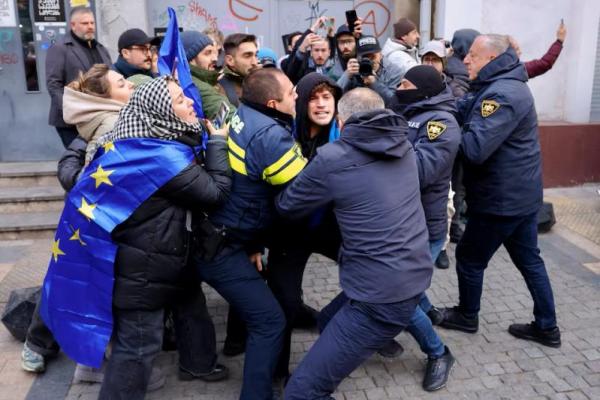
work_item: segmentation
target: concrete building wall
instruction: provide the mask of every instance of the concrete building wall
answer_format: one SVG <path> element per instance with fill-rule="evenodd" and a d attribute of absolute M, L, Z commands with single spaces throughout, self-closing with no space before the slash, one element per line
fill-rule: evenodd
<path fill-rule="evenodd" d="M 596 45 L 598 26 L 600 19 L 600 3 L 596 0 L 505 0 L 500 2 L 493 0 L 438 0 L 437 4 L 445 10 L 436 23 L 436 27 L 441 30 L 446 38 L 451 38 L 454 31 L 461 28 L 473 28 L 485 33 L 504 33 L 512 35 L 519 43 L 522 51 L 522 61 L 540 58 L 556 38 L 556 30 L 563 17 L 568 31 L 563 51 L 552 70 L 545 74 L 530 81 L 530 86 L 536 100 L 536 104 L 540 120 L 550 121 L 589 122 L 594 67 L 596 60 Z"/>

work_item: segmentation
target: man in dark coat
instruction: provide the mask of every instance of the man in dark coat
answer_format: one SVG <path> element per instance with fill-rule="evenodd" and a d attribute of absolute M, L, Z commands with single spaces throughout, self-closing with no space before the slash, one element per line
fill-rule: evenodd
<path fill-rule="evenodd" d="M 225 65 L 223 71 L 223 76 L 218 82 L 223 89 L 230 103 L 239 108 L 242 93 L 242 84 L 244 79 L 252 70 L 258 66 L 258 60 L 257 55 L 258 49 L 256 36 L 252 35 L 240 33 L 234 33 L 225 38 L 224 46 L 225 58 L 224 56 Z"/>
<path fill-rule="evenodd" d="M 64 36 L 63 40 L 50 48 L 46 58 L 46 81 L 51 100 L 51 105 L 49 113 L 49 124 L 55 127 L 65 148 L 77 137 L 78 133 L 75 127 L 64 122 L 62 110 L 62 102 L 64 87 L 77 78 L 80 72 L 86 72 L 92 65 L 97 63 L 110 65 L 112 61 L 108 52 L 104 46 L 95 40 L 95 22 L 92 9 L 84 7 L 74 7 L 70 14 L 70 31 Z"/>
<path fill-rule="evenodd" d="M 359 88 L 343 96 L 338 105 L 339 117 L 343 124 L 340 140 L 321 146 L 316 156 L 301 174 L 277 198 L 276 205 L 279 212 L 287 217 L 302 218 L 327 205 L 332 205 L 342 234 L 342 245 L 339 258 L 343 304 L 327 325 L 319 338 L 294 372 L 285 390 L 286 399 L 328 398 L 341 381 L 373 353 L 388 343 L 409 324 L 421 295 L 430 285 L 432 264 L 427 243 L 427 232 L 424 215 L 420 200 L 419 183 L 415 154 L 406 136 L 407 126 L 403 118 L 384 108 L 383 99 L 370 89 Z"/>
<path fill-rule="evenodd" d="M 459 306 L 445 309 L 445 318 L 441 326 L 470 333 L 477 332 L 484 271 L 493 255 L 502 244 L 506 248 L 512 260 L 523 276 L 533 299 L 534 307 L 534 322 L 527 324 L 511 324 L 508 332 L 519 338 L 536 341 L 546 346 L 557 347 L 561 345 L 560 332 L 557 326 L 552 288 L 537 242 L 537 213 L 542 203 L 542 184 L 541 155 L 534 99 L 526 83 L 528 79 L 526 70 L 511 47 L 506 36 L 490 34 L 477 37 L 465 59 L 472 91 L 459 102 L 460 117 L 464 120 L 461 150 L 465 159 L 465 180 L 469 217 L 464 234 L 457 246 L 456 253 L 459 288 Z"/>

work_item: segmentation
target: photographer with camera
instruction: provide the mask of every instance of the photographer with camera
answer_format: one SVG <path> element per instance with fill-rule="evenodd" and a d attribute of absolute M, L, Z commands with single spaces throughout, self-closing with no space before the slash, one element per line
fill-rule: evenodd
<path fill-rule="evenodd" d="M 378 93 L 384 100 L 387 106 L 390 103 L 401 80 L 400 70 L 395 65 L 384 63 L 380 45 L 377 39 L 373 36 L 362 36 L 357 42 L 357 57 L 349 60 L 344 75 L 338 80 L 338 84 L 342 87 L 345 93 L 357 87 L 367 87 Z"/>

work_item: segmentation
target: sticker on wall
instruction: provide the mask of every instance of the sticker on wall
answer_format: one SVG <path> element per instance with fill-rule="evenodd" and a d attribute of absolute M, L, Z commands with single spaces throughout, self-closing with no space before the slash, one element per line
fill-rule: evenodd
<path fill-rule="evenodd" d="M 0 27 L 16 27 L 16 22 L 14 6 L 14 0 L 0 0 Z"/>
<path fill-rule="evenodd" d="M 64 4 L 62 0 L 33 0 L 34 10 L 34 21 L 37 23 L 65 22 L 65 13 Z"/>
<path fill-rule="evenodd" d="M 90 5 L 89 1 L 85 0 L 70 0 L 70 4 L 71 8 L 78 7 L 89 7 Z"/>

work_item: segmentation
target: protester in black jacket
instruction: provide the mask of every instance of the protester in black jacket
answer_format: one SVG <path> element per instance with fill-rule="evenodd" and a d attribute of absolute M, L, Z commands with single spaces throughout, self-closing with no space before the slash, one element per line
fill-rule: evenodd
<path fill-rule="evenodd" d="M 184 169 L 139 206 L 130 217 L 112 231 L 112 239 L 118 246 L 115 262 L 115 280 L 113 294 L 114 341 L 99 399 L 121 398 L 126 394 L 129 399 L 144 398 L 153 360 L 161 349 L 163 325 L 163 311 L 166 305 L 173 305 L 177 314 L 190 303 L 181 297 L 191 285 L 198 286 L 193 269 L 187 269 L 187 258 L 190 253 L 191 240 L 192 212 L 198 214 L 226 200 L 230 190 L 231 180 L 227 156 L 226 129 L 213 133 L 207 145 L 204 169 L 199 159 Z M 114 131 L 98 141 L 98 147 L 110 142 L 138 137 L 146 137 L 166 140 L 177 140 L 192 146 L 199 145 L 199 124 L 192 107 L 193 101 L 184 96 L 181 89 L 171 77 L 161 77 L 144 84 L 137 90 L 122 111 Z M 183 346 L 179 346 L 180 377 L 186 379 L 203 378 L 222 368 L 216 364 L 216 356 L 200 371 L 194 356 L 204 344 L 196 322 L 183 319 L 177 328 L 178 340 Z"/>
<path fill-rule="evenodd" d="M 319 253 L 335 261 L 338 255 L 341 239 L 339 229 L 331 207 L 327 207 L 298 222 L 280 219 L 276 222 L 272 232 L 269 246 L 267 282 L 281 306 L 286 318 L 286 328 L 283 346 L 275 373 L 275 378 L 285 381 L 289 376 L 289 365 L 292 328 L 298 319 L 307 314 L 302 301 L 302 281 L 305 268 L 311 253 Z M 296 101 L 296 138 L 300 145 L 303 156 L 310 162 L 322 145 L 335 140 L 339 137 L 339 129 L 337 121 L 337 103 L 342 95 L 341 90 L 332 79 L 318 73 L 314 72 L 303 77 L 298 83 L 296 90 L 298 97 Z"/>

